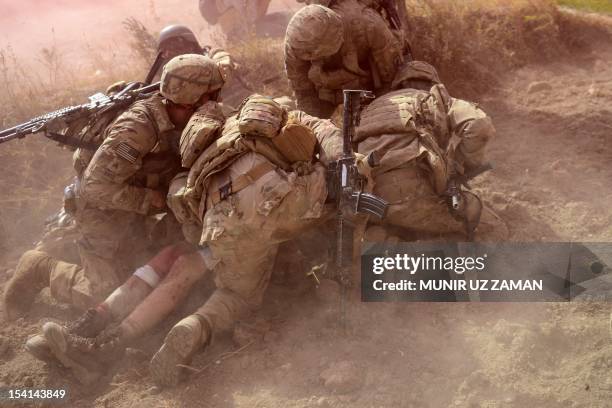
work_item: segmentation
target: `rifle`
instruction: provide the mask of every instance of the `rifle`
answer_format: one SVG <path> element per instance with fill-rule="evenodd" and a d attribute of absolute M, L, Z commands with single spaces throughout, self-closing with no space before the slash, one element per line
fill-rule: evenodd
<path fill-rule="evenodd" d="M 147 74 L 144 83 L 147 85 L 151 84 L 152 81 L 155 76 L 159 70 L 163 65 L 165 61 L 164 60 L 163 55 L 161 51 L 159 51 L 156 56 L 156 57 Z"/>
<path fill-rule="evenodd" d="M 363 98 L 373 98 L 373 94 L 369 91 L 359 90 L 344 90 L 343 133 L 343 149 L 341 157 L 335 162 L 330 165 L 330 198 L 336 202 L 336 219 L 337 223 L 335 260 L 336 272 L 336 279 L 340 285 L 341 289 L 340 317 L 341 325 L 345 328 L 346 299 L 347 289 L 350 284 L 350 270 L 352 263 L 354 225 L 347 216 L 359 213 L 374 215 L 382 219 L 386 214 L 388 203 L 375 195 L 363 192 L 365 180 L 363 176 L 359 174 L 354 157 L 352 144 L 356 126 L 358 126 L 360 118 L 361 102 Z"/>
<path fill-rule="evenodd" d="M 78 126 L 79 130 L 92 128 L 98 117 L 110 111 L 117 111 L 122 108 L 126 108 L 134 102 L 147 97 L 159 89 L 159 82 L 142 87 L 139 83 L 131 83 L 118 93 L 110 96 L 104 94 L 100 92 L 89 97 L 89 102 L 81 105 L 70 106 L 33 118 L 26 122 L 4 130 L 0 132 L 0 144 L 18 138 L 22 138 L 30 134 L 44 132 L 46 137 L 63 144 L 77 148 L 96 149 L 98 145 L 83 140 L 84 133 L 79 137 L 72 136 L 72 130 Z"/>
<path fill-rule="evenodd" d="M 451 212 L 461 213 L 463 211 L 464 207 L 463 199 L 461 193 L 463 186 L 470 190 L 469 181 L 478 176 L 494 168 L 491 163 L 488 162 L 470 171 L 463 174 L 458 174 L 454 169 L 450 177 L 445 194 L 449 200 L 449 205 Z M 474 235 L 474 231 L 478 223 L 465 219 L 466 228 L 468 236 L 468 241 L 473 241 Z"/>
<path fill-rule="evenodd" d="M 391 27 L 396 30 L 402 32 L 406 33 L 405 27 L 403 26 L 407 25 L 406 18 L 402 18 L 398 10 L 398 4 L 405 9 L 406 6 L 404 1 L 396 0 L 380 0 L 380 4 L 385 13 Z M 406 38 L 404 46 L 404 53 L 407 58 L 411 61 L 413 60 L 413 55 L 411 45 Z M 405 17 L 405 10 L 403 10 L 402 16 Z"/>

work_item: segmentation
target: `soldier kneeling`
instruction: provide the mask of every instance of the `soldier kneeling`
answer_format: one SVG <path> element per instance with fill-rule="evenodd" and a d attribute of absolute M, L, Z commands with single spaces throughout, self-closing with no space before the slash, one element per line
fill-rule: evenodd
<path fill-rule="evenodd" d="M 384 226 L 393 226 L 394 234 L 404 241 L 448 238 L 464 229 L 470 241 L 478 229 L 478 238 L 495 241 L 505 240 L 509 232 L 502 221 L 473 192 L 463 188 L 463 183 L 487 169 L 484 152 L 487 144 L 495 133 L 492 121 L 476 104 L 450 97 L 433 66 L 422 61 L 411 61 L 400 70 L 393 83 L 394 90 L 377 98 L 363 110 L 355 140 L 358 144 L 358 152 L 368 159 L 361 160 L 361 167 L 368 176 L 373 193 L 389 202 L 390 206 L 384 221 Z M 379 227 L 368 228 L 366 239 L 372 241 L 386 240 L 386 233 Z"/>
<path fill-rule="evenodd" d="M 201 308 L 175 325 L 151 361 L 151 374 L 159 385 L 177 385 L 181 372 L 180 365 L 188 363 L 194 354 L 203 349 L 217 332 L 231 328 L 235 322 L 259 306 L 269 282 L 279 244 L 293 239 L 331 214 L 325 206 L 327 194 L 325 164 L 340 153 L 339 130 L 330 122 L 317 119 L 298 111 L 287 112 L 269 98 L 254 96 L 244 104 L 239 115 L 211 127 L 215 117 L 205 105 L 193 116 L 182 134 L 180 148 L 183 167 L 190 168 L 189 173 L 176 178 L 170 194 L 169 205 L 184 227 L 185 234 L 190 242 L 200 246 L 196 252 L 181 246 L 168 247 L 140 269 L 100 305 L 90 310 L 72 326 L 80 327 L 79 334 L 71 327 L 47 322 L 43 327 L 43 334 L 28 342 L 28 349 L 39 358 L 55 358 L 76 372 L 79 378 L 91 381 L 98 377 L 110 355 L 121 352 L 129 342 L 143 335 L 174 310 L 196 281 L 212 272 L 217 288 Z"/>

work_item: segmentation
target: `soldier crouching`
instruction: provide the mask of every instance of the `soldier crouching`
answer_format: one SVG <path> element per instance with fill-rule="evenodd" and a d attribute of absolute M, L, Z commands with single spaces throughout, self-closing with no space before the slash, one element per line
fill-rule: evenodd
<path fill-rule="evenodd" d="M 368 174 L 370 187 L 374 194 L 388 201 L 391 205 L 383 222 L 385 226 L 393 226 L 395 237 L 403 241 L 438 239 L 448 239 L 454 235 L 461 239 L 473 239 L 477 232 L 477 238 L 497 242 L 508 238 L 507 226 L 472 192 L 460 184 L 471 176 L 486 169 L 485 147 L 496 132 L 491 120 L 476 104 L 449 96 L 434 67 L 422 61 L 411 61 L 400 70 L 393 83 L 394 90 L 379 97 L 364 109 L 355 135 L 359 153 L 368 158 L 370 163 L 361 162 L 364 173 Z M 378 226 L 368 228 L 365 239 L 371 241 L 389 240 L 388 232 Z"/>
<path fill-rule="evenodd" d="M 181 167 L 178 145 L 180 132 L 196 109 L 210 99 L 215 99 L 223 83 L 220 73 L 215 62 L 201 55 L 187 55 L 176 58 L 164 68 L 165 79 L 162 83 L 161 92 L 134 104 L 106 129 L 103 142 L 89 162 L 80 180 L 78 190 L 79 198 L 75 216 L 79 232 L 79 251 L 82 265 L 72 264 L 54 259 L 44 252 L 29 251 L 23 255 L 12 279 L 7 285 L 4 296 L 5 310 L 9 318 L 16 318 L 26 313 L 38 292 L 49 285 L 53 298 L 83 309 L 94 306 L 120 284 L 133 269 L 126 259 L 132 259 L 149 243 L 144 231 L 148 215 L 165 212 L 165 199 L 169 184 Z M 189 88 L 184 85 L 184 81 L 191 81 Z"/>
<path fill-rule="evenodd" d="M 168 203 L 181 222 L 190 241 L 201 246 L 197 253 L 171 246 L 156 256 L 97 307 L 87 312 L 76 324 L 93 328 L 79 333 L 55 323 L 44 324 L 37 356 L 56 359 L 74 370 L 80 379 L 92 381 L 104 368 L 104 362 L 114 350 L 120 353 L 130 341 L 144 334 L 171 312 L 185 296 L 196 281 L 213 271 L 217 289 L 198 311 L 177 323 L 167 335 L 163 345 L 151 360 L 151 372 L 156 382 L 162 385 L 177 385 L 181 372 L 180 365 L 188 363 L 194 354 L 208 344 L 215 333 L 231 328 L 237 320 L 259 306 L 270 278 L 279 244 L 295 238 L 300 232 L 317 224 L 329 214 L 325 206 L 327 195 L 325 165 L 339 146 L 339 130 L 328 121 L 323 121 L 296 111 L 288 113 L 269 98 L 254 96 L 245 102 L 239 115 L 224 122 L 216 115 L 214 106 L 204 105 L 192 118 L 181 137 L 182 166 L 190 168 L 189 175 L 178 175 Z M 315 154 L 317 145 L 328 149 L 326 153 Z"/>

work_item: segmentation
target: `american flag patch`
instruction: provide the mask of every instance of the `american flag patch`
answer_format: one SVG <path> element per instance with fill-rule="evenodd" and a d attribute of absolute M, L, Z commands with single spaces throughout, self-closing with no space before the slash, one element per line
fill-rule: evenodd
<path fill-rule="evenodd" d="M 121 142 L 116 148 L 116 152 L 118 155 L 131 163 L 135 163 L 138 158 L 140 154 L 138 150 L 134 148 L 125 142 Z"/>

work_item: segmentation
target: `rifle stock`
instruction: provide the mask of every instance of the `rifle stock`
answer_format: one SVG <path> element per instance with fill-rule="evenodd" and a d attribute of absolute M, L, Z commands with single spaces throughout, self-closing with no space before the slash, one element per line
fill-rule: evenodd
<path fill-rule="evenodd" d="M 75 141 L 69 136 L 51 132 L 47 132 L 47 128 L 53 120 L 63 120 L 68 125 L 78 120 L 95 116 L 95 114 L 103 110 L 130 105 L 137 100 L 142 99 L 148 96 L 159 89 L 159 81 L 157 83 L 134 89 L 138 84 L 131 84 L 123 90 L 115 95 L 109 96 L 99 93 L 93 95 L 89 98 L 89 102 L 81 105 L 70 106 L 35 117 L 26 122 L 1 131 L 0 132 L 0 144 L 15 139 L 24 137 L 27 135 L 41 132 L 45 132 L 46 136 L 61 143 L 74 146 Z"/>

